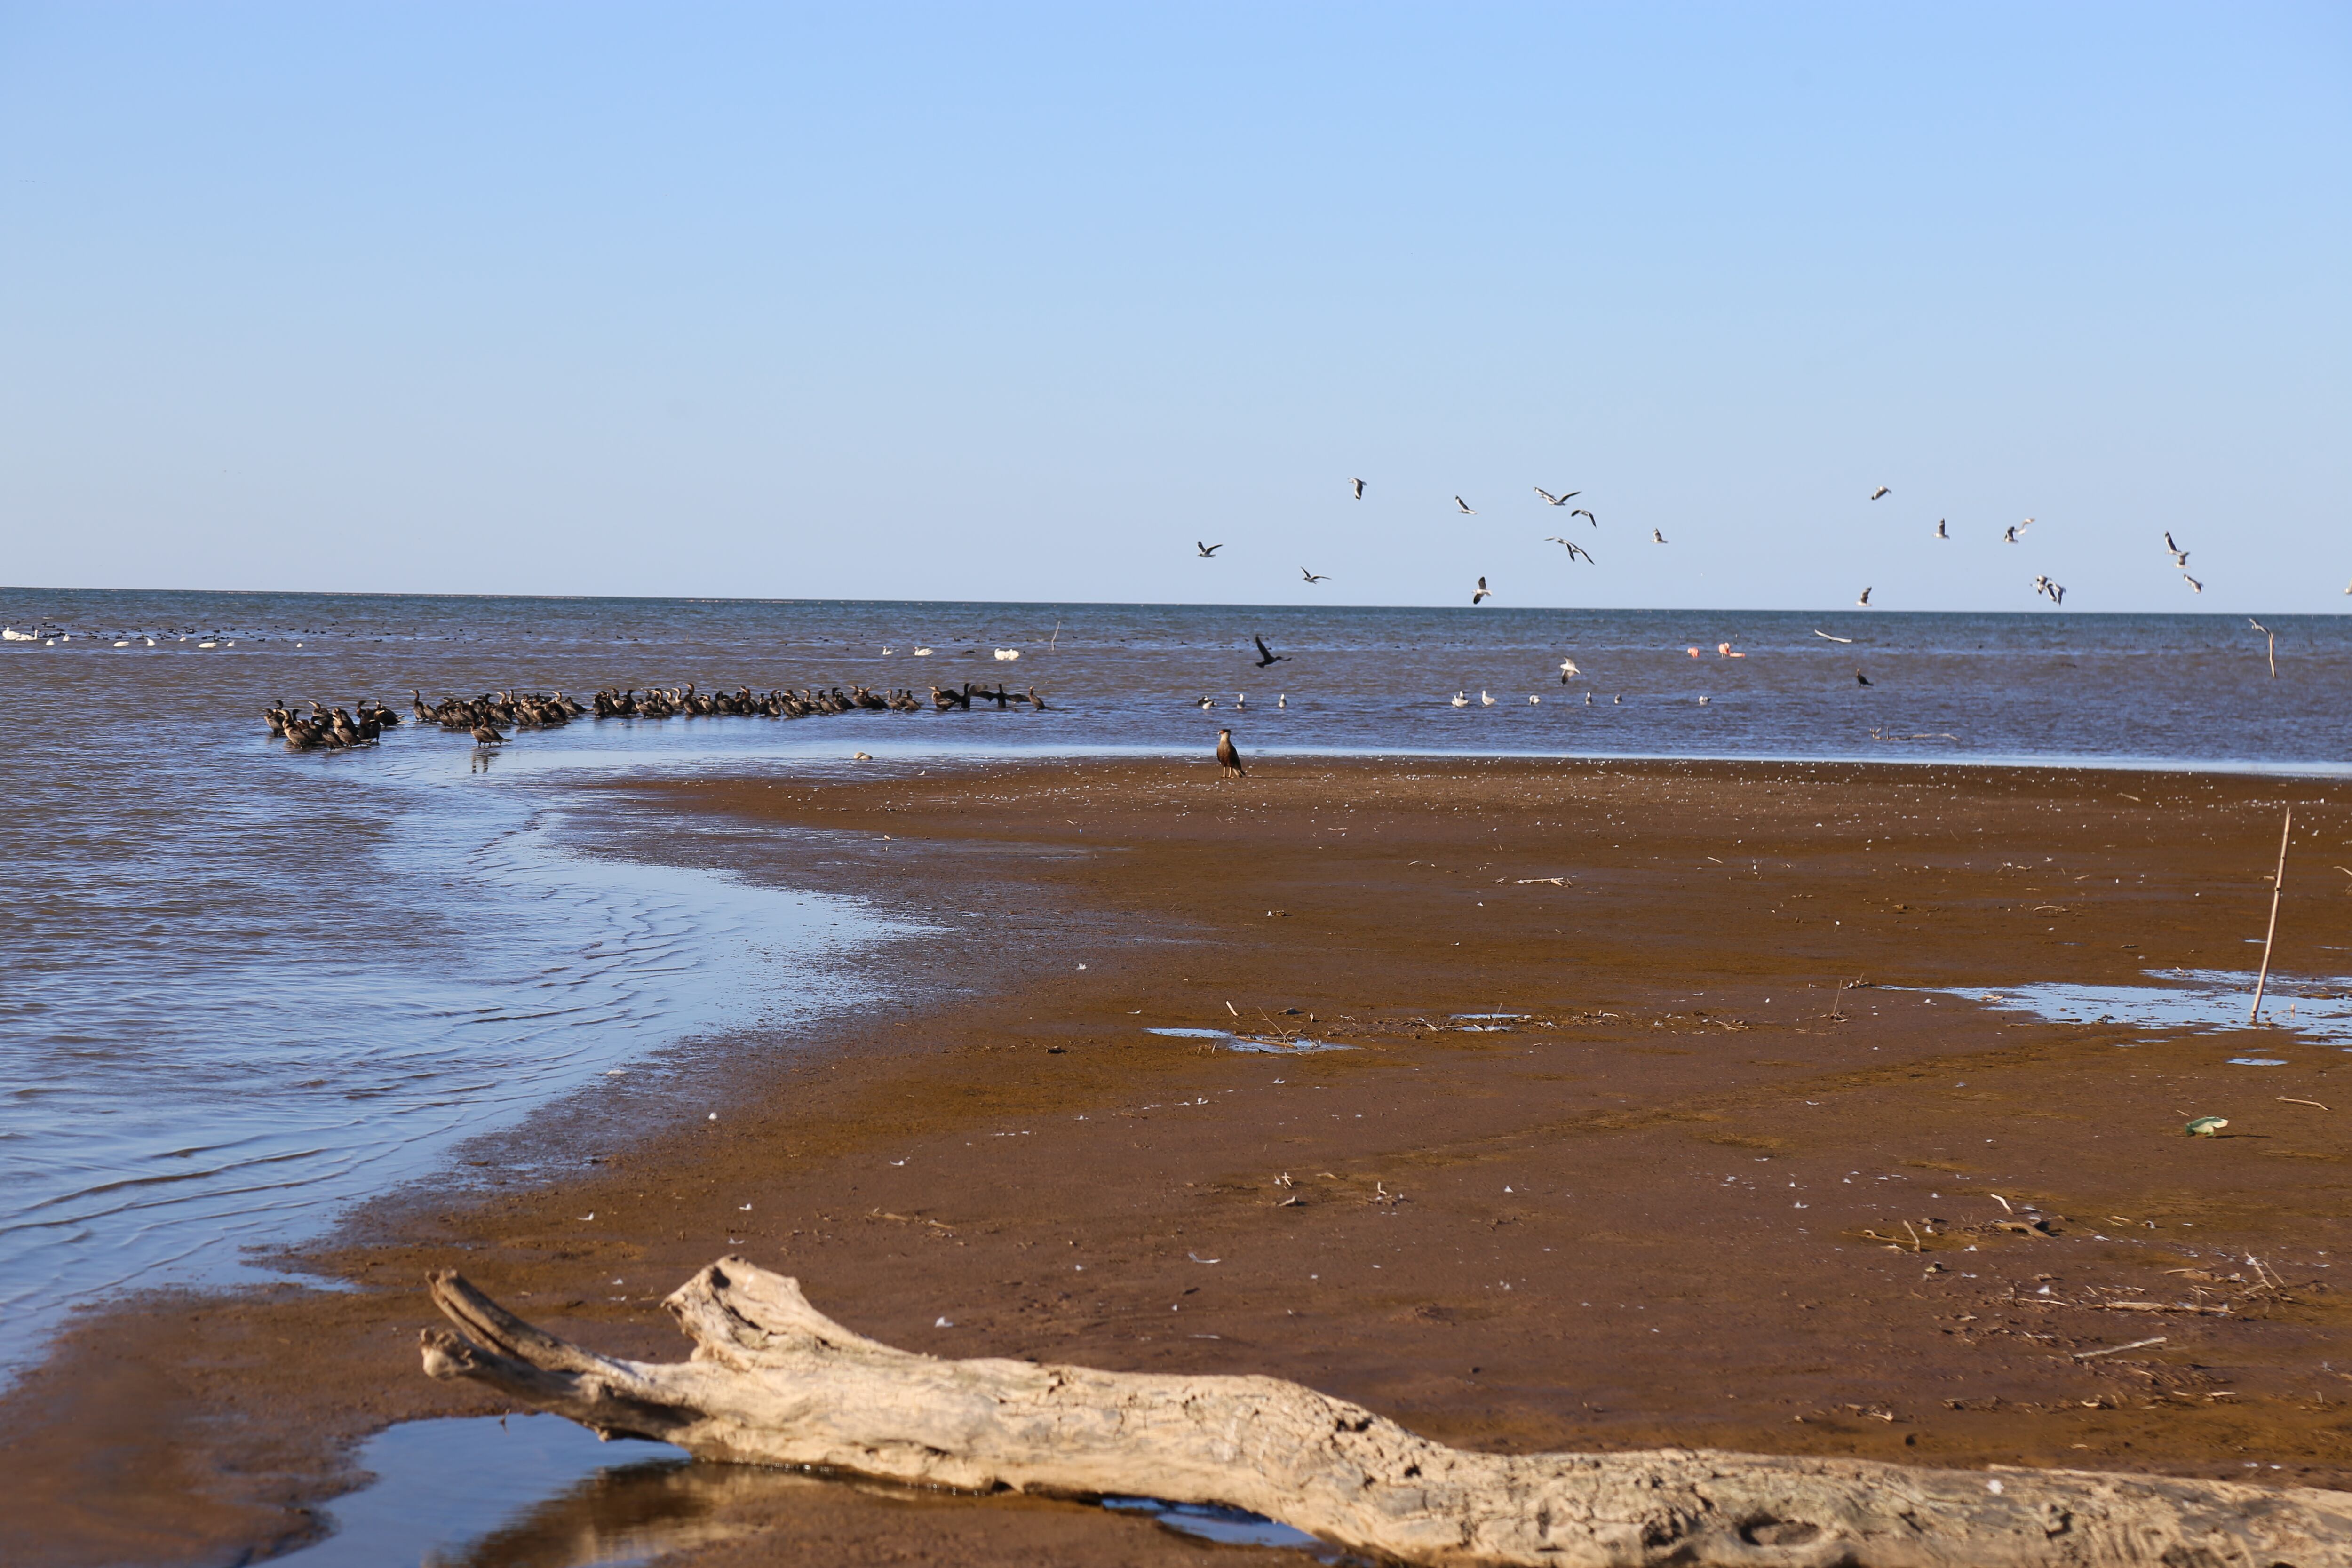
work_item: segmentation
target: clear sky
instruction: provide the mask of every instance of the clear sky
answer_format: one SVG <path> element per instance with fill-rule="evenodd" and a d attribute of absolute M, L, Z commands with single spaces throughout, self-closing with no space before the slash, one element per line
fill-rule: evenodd
<path fill-rule="evenodd" d="M 108 4 L 0 5 L 0 582 L 24 584 L 883 597 L 1449 603 L 1485 574 L 1506 604 L 1830 607 L 2034 609 L 2037 572 L 2067 585 L 2066 609 L 2352 610 L 2352 11 L 2342 5 L 1327 5 Z M 1541 506 L 1535 487 L 1580 490 L 1599 526 Z M 2207 591 L 2192 594 L 2161 547 L 2170 528 Z"/>

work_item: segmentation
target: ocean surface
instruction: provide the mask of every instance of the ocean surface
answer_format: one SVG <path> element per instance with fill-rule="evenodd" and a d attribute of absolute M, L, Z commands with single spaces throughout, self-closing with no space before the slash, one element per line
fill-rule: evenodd
<path fill-rule="evenodd" d="M 2236 617 L 1388 609 L 225 595 L 2 589 L 0 668 L 0 1372 L 23 1363 L 69 1309 L 126 1288 L 267 1279 L 272 1250 L 323 1231 L 355 1200 L 449 1168 L 465 1143 L 565 1094 L 598 1091 L 692 1042 L 844 1005 L 839 963 L 919 928 L 854 900 L 798 891 L 773 868 L 722 872 L 674 851 L 673 832 L 583 785 L 630 775 L 845 772 L 861 750 L 882 761 L 1155 751 L 1207 761 L 1217 728 L 1231 726 L 1244 750 L 2124 763 L 2344 773 L 2352 752 L 2352 618 L 2278 617 L 2275 677 L 2267 637 Z M 678 686 L 987 686 L 1040 692 L 1046 710 L 593 721 L 522 733 L 488 758 L 465 736 L 406 724 L 373 748 L 294 754 L 268 737 L 260 710 L 273 700 L 340 704 L 500 690 Z"/>

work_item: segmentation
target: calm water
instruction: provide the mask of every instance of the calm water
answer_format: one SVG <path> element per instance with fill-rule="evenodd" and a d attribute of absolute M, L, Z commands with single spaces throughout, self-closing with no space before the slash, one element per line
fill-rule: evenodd
<path fill-rule="evenodd" d="M 2277 679 L 2256 633 L 2229 617 L 1978 616 L 486 599 L 0 591 L 0 623 L 70 638 L 0 642 L 0 1364 L 21 1361 L 66 1308 L 126 1285 L 254 1278 L 257 1251 L 316 1233 L 353 1199 L 445 1165 L 457 1143 L 686 1041 L 747 1022 L 814 1016 L 799 977 L 904 929 L 851 901 L 795 892 L 777 871 L 713 872 L 578 784 L 624 773 L 849 769 L 851 753 L 945 759 L 1013 749 L 1204 751 L 1224 723 L 1245 747 L 1804 757 L 2141 759 L 2342 773 L 2352 711 L 2352 621 L 2281 618 Z M 706 686 L 1005 682 L 1043 691 L 1050 710 L 590 723 L 522 736 L 483 767 L 467 739 L 404 727 L 373 750 L 294 756 L 267 737 L 258 712 L 270 699 L 390 700 L 515 686 L 571 690 L 692 680 Z M 1251 637 L 1262 633 L 1285 661 L 1259 669 Z"/>

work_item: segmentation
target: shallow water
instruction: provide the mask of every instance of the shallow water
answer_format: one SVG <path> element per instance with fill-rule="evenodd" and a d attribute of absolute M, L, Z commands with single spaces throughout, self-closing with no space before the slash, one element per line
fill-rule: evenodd
<path fill-rule="evenodd" d="M 2352 978 L 2270 975 L 2259 1025 L 2249 1021 L 2255 981 L 2253 972 L 2175 969 L 2146 971 L 2149 984 L 2127 986 L 2041 983 L 1990 990 L 1963 988 L 1934 990 L 2000 1009 L 2021 1011 L 2051 1022 L 2118 1025 L 2174 1037 L 2206 1035 L 2227 1036 L 2226 1047 L 2242 1050 L 2256 1041 L 2266 1052 L 2305 1046 L 2352 1051 Z M 2224 1058 L 2233 1065 L 2285 1065 L 2259 1057 Z"/>
<path fill-rule="evenodd" d="M 1292 1055 L 1356 1049 L 1346 1044 L 1299 1037 L 1290 1038 L 1246 1036 L 1218 1029 L 1192 1027 L 1149 1027 L 1145 1032 L 1157 1036 L 1214 1041 L 1218 1049 L 1260 1054 Z"/>
<path fill-rule="evenodd" d="M 783 1469 L 694 1462 L 679 1447 L 650 1441 L 602 1442 L 583 1428 L 552 1415 L 425 1420 L 393 1426 L 364 1444 L 357 1458 L 373 1480 L 328 1506 L 332 1534 L 280 1560 L 307 1568 L 590 1568 L 646 1562 L 666 1552 L 740 1537 L 744 1530 L 717 1517 L 730 1504 L 783 1501 L 814 1488 L 841 1484 Z M 1299 1547 L 1334 1563 L 1347 1560 L 1310 1535 L 1242 1510 L 1134 1498 L 1102 1499 L 1106 1508 L 1146 1516 L 1178 1532 L 1224 1545 Z"/>

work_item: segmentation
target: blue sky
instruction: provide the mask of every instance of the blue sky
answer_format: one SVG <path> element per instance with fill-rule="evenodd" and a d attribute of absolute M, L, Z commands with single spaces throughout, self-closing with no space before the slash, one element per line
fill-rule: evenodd
<path fill-rule="evenodd" d="M 2067 584 L 2066 608 L 2344 612 L 2351 579 L 2352 13 L 2340 6 L 641 6 L 383 5 L 0 5 L 0 581 L 38 584 L 810 596 L 1454 603 L 1484 574 L 1507 604 L 1828 607 L 2035 609 L 2036 573 Z M 1581 489 L 1600 526 L 1542 507 L 1532 486 Z M 2192 552 L 2193 595 L 2160 547 L 2166 528 Z M 1598 563 L 1542 542 L 1567 523 Z"/>

